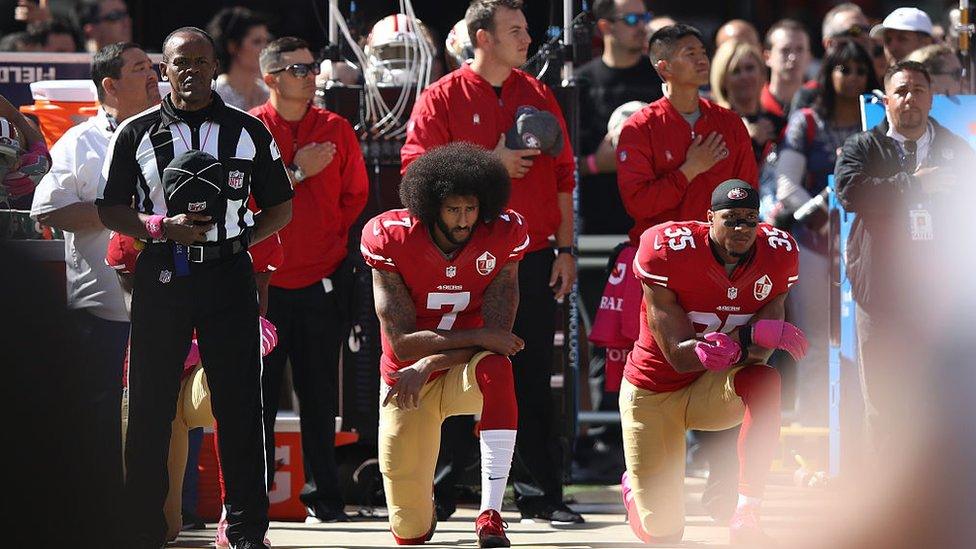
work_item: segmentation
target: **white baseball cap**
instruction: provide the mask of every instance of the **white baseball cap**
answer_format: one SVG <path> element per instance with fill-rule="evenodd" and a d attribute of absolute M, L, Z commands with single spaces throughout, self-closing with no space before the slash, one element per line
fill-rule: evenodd
<path fill-rule="evenodd" d="M 929 16 L 923 11 L 917 8 L 911 7 L 903 7 L 894 10 L 884 19 L 882 23 L 873 27 L 869 35 L 874 38 L 881 38 L 886 29 L 912 31 L 925 33 L 930 36 L 933 34 L 933 25 Z"/>

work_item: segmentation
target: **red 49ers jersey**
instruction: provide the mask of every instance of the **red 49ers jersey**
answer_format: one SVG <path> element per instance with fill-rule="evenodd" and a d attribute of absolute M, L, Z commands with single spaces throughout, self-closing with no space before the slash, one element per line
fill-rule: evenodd
<path fill-rule="evenodd" d="M 507 263 L 520 261 L 530 244 L 524 219 L 513 210 L 505 210 L 495 221 L 477 224 L 468 242 L 449 259 L 435 243 L 427 228 L 405 208 L 383 212 L 364 225 L 361 242 L 361 250 L 367 264 L 374 268 L 398 273 L 411 293 L 416 314 L 416 328 L 421 329 L 439 329 L 444 330 L 477 328 L 483 326 L 482 307 L 484 290 Z M 398 360 L 383 333 L 382 344 L 381 373 L 388 384 L 392 384 L 387 374 L 414 363 Z"/>
<path fill-rule="evenodd" d="M 635 276 L 645 284 L 664 287 L 674 292 L 680 305 L 686 312 L 699 337 L 706 333 L 718 331 L 727 333 L 749 322 L 755 313 L 798 281 L 798 255 L 795 241 L 788 233 L 764 223 L 759 223 L 753 254 L 729 275 L 713 254 L 709 240 L 709 224 L 702 222 L 668 222 L 651 227 L 642 234 L 634 266 Z M 679 390 L 696 380 L 703 372 L 679 373 L 669 364 L 648 327 L 646 301 L 641 306 L 640 336 L 627 360 L 624 375 L 635 386 L 658 392 Z"/>

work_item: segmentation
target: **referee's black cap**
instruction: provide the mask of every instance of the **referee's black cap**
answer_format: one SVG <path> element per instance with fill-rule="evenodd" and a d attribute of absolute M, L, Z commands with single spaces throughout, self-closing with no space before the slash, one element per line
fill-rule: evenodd
<path fill-rule="evenodd" d="M 167 206 L 167 216 L 190 213 L 196 213 L 213 217 L 217 208 L 225 175 L 221 162 L 207 152 L 196 150 L 189 150 L 171 161 L 164 170 L 162 180 Z"/>

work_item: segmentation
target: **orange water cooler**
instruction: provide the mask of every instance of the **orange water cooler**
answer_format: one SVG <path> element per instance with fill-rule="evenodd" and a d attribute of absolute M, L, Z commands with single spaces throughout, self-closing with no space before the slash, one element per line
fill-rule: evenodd
<path fill-rule="evenodd" d="M 31 83 L 30 86 L 34 104 L 20 107 L 22 113 L 34 116 L 39 122 L 42 133 L 49 148 L 70 128 L 96 114 L 98 109 L 97 98 L 93 82 L 89 80 L 49 80 Z"/>

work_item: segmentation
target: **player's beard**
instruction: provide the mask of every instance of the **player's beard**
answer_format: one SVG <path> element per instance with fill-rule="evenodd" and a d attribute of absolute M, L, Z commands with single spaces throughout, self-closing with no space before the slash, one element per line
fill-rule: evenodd
<path fill-rule="evenodd" d="M 466 237 L 460 240 L 457 239 L 452 229 L 448 227 L 444 221 L 438 217 L 436 220 L 437 227 L 448 241 L 457 246 L 460 246 L 466 243 L 470 238 L 472 228 L 469 228 Z"/>

